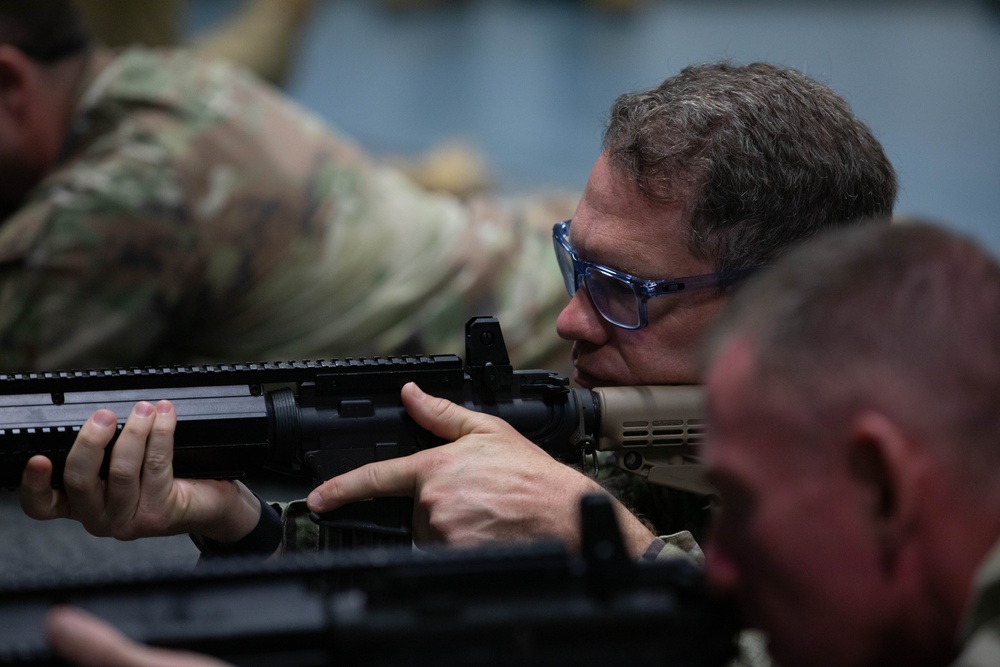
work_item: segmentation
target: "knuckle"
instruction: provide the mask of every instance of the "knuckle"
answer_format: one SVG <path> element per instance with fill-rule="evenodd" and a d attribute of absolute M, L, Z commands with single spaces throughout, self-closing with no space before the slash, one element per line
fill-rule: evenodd
<path fill-rule="evenodd" d="M 144 442 L 150 431 L 146 423 L 138 424 L 131 419 L 122 427 L 118 440 L 133 440 L 139 442 Z"/>
<path fill-rule="evenodd" d="M 157 419 L 153 424 L 150 430 L 152 435 L 162 438 L 168 438 L 174 436 L 175 426 L 174 422 L 167 423 L 167 421 L 163 419 Z"/>
<path fill-rule="evenodd" d="M 121 531 L 129 536 L 128 539 L 134 539 L 154 535 L 162 535 L 167 523 L 164 517 L 157 513 L 148 513 L 140 512 L 120 526 Z"/>
<path fill-rule="evenodd" d="M 378 465 L 370 465 L 365 467 L 365 481 L 370 488 L 377 492 L 384 488 L 384 477 L 382 466 Z"/>
<path fill-rule="evenodd" d="M 147 451 L 146 457 L 143 464 L 146 471 L 153 474 L 159 474 L 172 469 L 172 458 L 160 452 L 151 452 Z"/>
<path fill-rule="evenodd" d="M 435 397 L 430 406 L 433 413 L 438 417 L 447 417 L 452 415 L 455 411 L 455 404 L 447 399 Z"/>
<path fill-rule="evenodd" d="M 107 482 L 110 486 L 117 487 L 122 487 L 129 486 L 137 482 L 138 478 L 138 472 L 131 466 L 120 463 L 115 463 L 114 460 L 108 468 Z"/>
<path fill-rule="evenodd" d="M 63 484 L 66 490 L 71 493 L 80 493 L 88 490 L 92 487 L 94 480 L 78 471 L 67 468 L 63 474 Z"/>
<path fill-rule="evenodd" d="M 109 518 L 109 528 L 115 538 L 124 541 L 132 541 L 140 538 L 159 534 L 157 530 L 162 519 L 157 515 L 145 513 L 132 508 Z"/>
<path fill-rule="evenodd" d="M 447 500 L 440 492 L 430 487 L 424 487 L 421 491 L 415 501 L 421 510 L 429 516 L 433 525 L 436 516 L 435 512 L 435 508 L 441 504 L 442 500 Z"/>
<path fill-rule="evenodd" d="M 73 446 L 73 448 L 83 450 L 89 456 L 93 456 L 102 455 L 113 435 L 114 431 L 106 433 L 96 433 L 91 429 L 81 429 L 78 434 Z"/>
<path fill-rule="evenodd" d="M 421 452 L 414 456 L 415 462 L 415 478 L 424 485 L 430 480 L 449 475 L 449 471 L 454 470 L 457 464 L 461 464 L 462 458 L 458 453 L 461 448 L 469 443 L 456 442 L 442 445 Z"/>
<path fill-rule="evenodd" d="M 428 518 L 428 527 L 431 535 L 435 538 L 441 541 L 448 542 L 450 536 L 449 527 L 446 523 L 441 521 L 432 513 Z"/>
<path fill-rule="evenodd" d="M 409 457 L 414 461 L 416 469 L 431 469 L 440 465 L 451 457 L 452 452 L 455 448 L 454 443 L 446 443 L 423 450 L 413 454 Z"/>

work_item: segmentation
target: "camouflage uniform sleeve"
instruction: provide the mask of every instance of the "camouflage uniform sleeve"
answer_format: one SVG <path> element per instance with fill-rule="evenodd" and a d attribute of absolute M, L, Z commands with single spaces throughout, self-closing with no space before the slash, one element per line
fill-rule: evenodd
<path fill-rule="evenodd" d="M 142 359 L 160 340 L 176 296 L 189 287 L 187 279 L 193 272 L 190 238 L 171 216 L 163 201 L 174 196 L 172 188 L 133 160 L 97 159 L 59 173 L 34 190 L 30 200 L 0 226 L 0 366 L 5 370 L 121 365 L 116 361 Z"/>
<path fill-rule="evenodd" d="M 421 189 L 390 167 L 340 169 L 327 187 L 337 192 L 337 206 L 327 221 L 328 235 L 310 261 L 282 267 L 247 295 L 246 302 L 254 306 L 217 324 L 206 347 L 230 349 L 238 359 L 252 357 L 280 358 L 464 352 L 464 323 L 475 314 L 499 317 L 512 363 L 518 368 L 539 367 L 566 372 L 569 361 L 569 344 L 557 337 L 555 320 L 568 299 L 552 252 L 551 225 L 570 214 L 577 197 L 559 195 L 467 202 Z"/>
<path fill-rule="evenodd" d="M 674 534 L 658 537 L 652 542 L 640 558 L 643 562 L 654 562 L 682 558 L 686 559 L 700 567 L 704 565 L 704 555 L 700 547 L 689 531 L 682 531 Z"/>
<path fill-rule="evenodd" d="M 976 577 L 971 605 L 963 630 L 963 650 L 952 667 L 986 667 L 1000 664 L 1000 543 L 998 543 L 984 561 Z"/>
<path fill-rule="evenodd" d="M 995 620 L 991 623 L 980 627 L 967 641 L 959 658 L 953 663 L 953 667 L 994 667 L 1000 663 L 1000 621 Z"/>
<path fill-rule="evenodd" d="M 568 371 L 569 345 L 557 337 L 554 321 L 567 299 L 551 247 L 552 224 L 573 214 L 576 194 L 467 201 L 426 191 L 392 167 L 375 162 L 354 144 L 254 80 L 220 64 L 197 61 L 188 54 L 130 50 L 116 57 L 85 94 L 70 156 L 0 228 L 0 364 L 6 369 L 74 367 L 426 353 L 462 353 L 465 321 L 473 315 L 496 315 L 501 321 L 513 365 Z"/>
<path fill-rule="evenodd" d="M 309 511 L 304 500 L 296 500 L 291 502 L 277 503 L 270 504 L 281 513 L 282 523 L 282 540 L 278 554 L 301 552 L 316 552 L 320 551 L 319 526 L 309 518 Z"/>
<path fill-rule="evenodd" d="M 743 630 L 738 637 L 739 654 L 735 660 L 731 663 L 731 667 L 771 667 L 775 664 L 766 649 L 766 636 L 755 630 Z"/>
<path fill-rule="evenodd" d="M 501 320 L 511 361 L 518 368 L 537 366 L 563 370 L 569 362 L 569 346 L 555 332 L 555 320 L 567 298 L 552 250 L 551 225 L 572 215 L 579 195 L 572 193 L 466 200 L 424 189 L 395 168 L 372 159 L 356 144 L 246 79 L 229 79 L 232 91 L 224 108 L 257 109 L 252 118 L 229 117 L 226 123 L 243 148 L 230 159 L 232 169 L 214 169 L 219 182 L 213 226 L 221 228 L 221 213 L 238 214 L 228 226 L 242 231 L 243 243 L 271 233 L 270 243 L 257 243 L 247 273 L 251 279 L 236 292 L 230 280 L 214 281 L 210 324 L 186 336 L 188 347 L 213 359 L 278 359 L 426 353 L 463 353 L 465 322 L 473 315 L 495 315 Z M 248 175 L 251 164 L 283 165 L 292 195 L 282 193 L 275 175 L 265 179 Z M 280 206 L 281 216 L 269 215 L 267 228 L 247 228 L 246 209 L 257 210 L 261 201 Z M 224 274 L 226 255 L 208 248 L 205 252 Z M 216 144 L 200 140 L 193 147 L 204 163 L 214 157 L 197 151 Z M 284 251 L 259 258 L 260 246 L 286 246 Z"/>
<path fill-rule="evenodd" d="M 516 368 L 544 368 L 568 374 L 572 371 L 569 342 L 560 339 L 556 331 L 556 318 L 569 299 L 553 252 L 552 228 L 555 223 L 570 217 L 579 198 L 577 193 L 551 192 L 504 200 L 474 200 L 467 205 L 466 213 L 468 217 L 461 254 L 461 268 L 468 276 L 464 288 L 445 287 L 437 296 L 441 307 L 438 314 L 423 331 L 424 344 L 430 349 L 441 352 L 462 352 L 464 348 L 464 322 L 474 315 L 495 315 L 500 321 L 511 360 Z"/>

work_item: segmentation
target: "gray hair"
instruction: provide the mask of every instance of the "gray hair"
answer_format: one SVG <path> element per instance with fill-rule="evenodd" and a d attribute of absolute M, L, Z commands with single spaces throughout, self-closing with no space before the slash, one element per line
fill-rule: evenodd
<path fill-rule="evenodd" d="M 834 232 L 795 251 L 750 281 L 716 323 L 707 340 L 706 352 L 713 356 L 726 341 L 738 336 L 748 338 L 754 350 L 757 389 L 767 402 L 782 401 L 789 411 L 799 410 L 816 431 L 834 432 L 861 409 L 876 409 L 891 417 L 901 428 L 939 448 L 937 453 L 968 481 L 994 485 L 1000 472 L 1000 265 L 990 254 L 966 237 L 930 224 L 914 222 Z"/>
<path fill-rule="evenodd" d="M 689 67 L 650 90 L 622 95 L 614 102 L 602 146 L 611 163 L 635 181 L 641 193 L 652 203 L 685 203 L 690 223 L 689 249 L 696 257 L 711 260 L 719 271 L 768 264 L 794 243 L 829 228 L 891 217 L 897 188 L 895 171 L 869 128 L 852 114 L 848 104 L 829 88 L 795 70 L 762 63 L 739 66 L 723 63 Z"/>

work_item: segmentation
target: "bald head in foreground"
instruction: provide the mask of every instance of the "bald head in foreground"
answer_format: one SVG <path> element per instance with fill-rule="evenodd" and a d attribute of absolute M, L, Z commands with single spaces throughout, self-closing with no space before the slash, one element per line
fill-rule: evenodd
<path fill-rule="evenodd" d="M 706 558 L 711 584 L 737 597 L 750 623 L 768 632 L 772 656 L 782 665 L 1000 665 L 1000 264 L 971 240 L 924 223 L 839 231 L 790 253 L 738 293 L 709 338 L 707 378 L 710 429 L 703 454 L 722 501 Z"/>

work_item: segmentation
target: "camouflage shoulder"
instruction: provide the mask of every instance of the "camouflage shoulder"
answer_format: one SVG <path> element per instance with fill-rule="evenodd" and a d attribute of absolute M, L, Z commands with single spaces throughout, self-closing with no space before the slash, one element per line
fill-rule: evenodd
<path fill-rule="evenodd" d="M 961 654 L 951 667 L 994 667 L 1000 664 L 1000 618 L 989 625 L 982 627 L 967 641 Z"/>
<path fill-rule="evenodd" d="M 704 554 L 699 544 L 688 531 L 682 531 L 673 534 L 657 537 L 650 545 L 640 560 L 659 562 L 672 560 L 680 558 L 688 561 L 700 567 L 704 566 Z"/>
<path fill-rule="evenodd" d="M 273 502 L 269 504 L 281 514 L 282 526 L 282 541 L 278 554 L 306 552 L 318 552 L 320 548 L 319 526 L 310 519 L 310 513 L 304 500 L 296 500 L 289 502 Z"/>
<path fill-rule="evenodd" d="M 197 102 L 210 108 L 225 99 L 226 91 L 234 86 L 257 81 L 252 75 L 224 60 L 200 57 L 194 52 L 183 48 L 156 49 L 139 46 L 133 46 L 119 52 L 97 79 L 92 90 L 85 94 L 84 103 L 98 96 L 108 96 L 125 101 L 187 106 Z"/>
<path fill-rule="evenodd" d="M 730 663 L 730 667 L 772 667 L 774 662 L 767 650 L 766 636 L 761 632 L 754 630 L 742 630 L 738 638 L 738 653 L 736 658 Z"/>
<path fill-rule="evenodd" d="M 953 664 L 956 667 L 977 667 L 989 665 L 1000 665 L 1000 541 L 987 556 L 976 575 L 972 605 L 965 632 L 966 639 L 961 654 Z"/>

